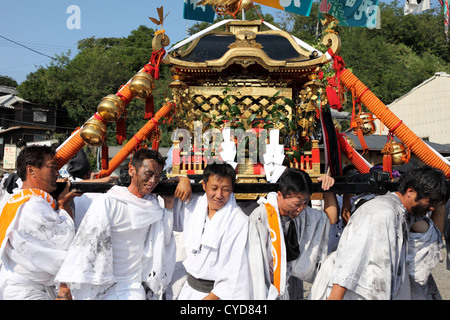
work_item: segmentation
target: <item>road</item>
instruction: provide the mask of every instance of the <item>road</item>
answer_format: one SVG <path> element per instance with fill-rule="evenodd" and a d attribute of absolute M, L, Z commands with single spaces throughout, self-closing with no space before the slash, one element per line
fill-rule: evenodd
<path fill-rule="evenodd" d="M 450 282 L 449 278 L 450 274 L 450 270 L 446 270 L 446 262 L 445 258 L 447 254 L 447 252 L 445 248 L 444 247 L 441 251 L 442 256 L 444 260 L 443 262 L 438 263 L 438 265 L 433 269 L 432 274 L 436 282 L 442 298 L 444 300 L 450 300 Z"/>

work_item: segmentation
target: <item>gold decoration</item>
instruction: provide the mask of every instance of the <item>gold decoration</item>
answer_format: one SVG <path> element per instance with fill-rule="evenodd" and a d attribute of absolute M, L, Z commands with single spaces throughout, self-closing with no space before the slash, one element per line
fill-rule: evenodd
<path fill-rule="evenodd" d="M 390 154 L 392 157 L 392 164 L 395 165 L 399 165 L 407 163 L 406 159 L 409 159 L 408 155 L 407 150 L 403 144 L 392 140 L 391 145 Z"/>
<path fill-rule="evenodd" d="M 106 136 L 106 124 L 102 121 L 95 118 L 92 118 L 85 123 L 80 133 L 81 138 L 85 141 L 85 143 L 91 146 L 98 146 L 102 145 L 105 140 Z"/>
<path fill-rule="evenodd" d="M 376 129 L 374 123 L 374 121 L 373 114 L 366 112 L 365 113 L 361 113 L 359 116 L 359 118 L 362 122 L 361 128 L 363 131 L 363 135 L 369 135 L 375 133 Z"/>
<path fill-rule="evenodd" d="M 154 82 L 153 77 L 146 72 L 139 72 L 134 76 L 130 82 L 129 87 L 130 90 L 133 95 L 134 96 L 140 99 L 144 99 L 144 100 L 148 98 L 152 95 L 152 91 L 154 87 Z"/>
<path fill-rule="evenodd" d="M 103 98 L 97 108 L 97 111 L 101 118 L 107 122 L 116 122 L 122 115 L 124 111 L 124 103 L 121 98 L 114 94 L 110 94 Z"/>

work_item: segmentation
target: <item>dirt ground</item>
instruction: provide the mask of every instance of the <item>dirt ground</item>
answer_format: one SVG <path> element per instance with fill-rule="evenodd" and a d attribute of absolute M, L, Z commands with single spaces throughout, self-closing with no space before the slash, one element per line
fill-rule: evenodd
<path fill-rule="evenodd" d="M 442 298 L 444 300 L 450 300 L 450 270 L 446 270 L 446 258 L 447 252 L 445 248 L 440 251 L 444 260 L 443 262 L 438 263 L 438 265 L 433 269 L 432 274 L 436 282 Z"/>

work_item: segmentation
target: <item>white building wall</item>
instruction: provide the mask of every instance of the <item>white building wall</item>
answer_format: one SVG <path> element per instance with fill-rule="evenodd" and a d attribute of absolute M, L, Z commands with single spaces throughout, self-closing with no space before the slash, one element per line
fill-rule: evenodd
<path fill-rule="evenodd" d="M 418 136 L 423 139 L 428 138 L 429 141 L 441 144 L 450 144 L 450 75 L 445 73 L 436 73 L 436 75 L 421 84 L 402 97 L 390 104 L 388 108 L 399 118 Z M 389 129 L 382 125 L 380 129 L 380 121 L 375 121 L 377 128 L 377 133 L 388 134 Z"/>

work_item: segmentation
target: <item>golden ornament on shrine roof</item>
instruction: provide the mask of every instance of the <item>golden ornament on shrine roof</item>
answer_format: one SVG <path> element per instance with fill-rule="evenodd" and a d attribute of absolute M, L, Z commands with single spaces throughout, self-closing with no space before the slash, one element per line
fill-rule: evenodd
<path fill-rule="evenodd" d="M 138 72 L 131 80 L 129 86 L 129 88 L 132 94 L 136 97 L 140 99 L 144 99 L 144 100 L 148 98 L 152 95 L 152 91 L 154 87 L 154 82 L 153 77 L 146 72 Z"/>
<path fill-rule="evenodd" d="M 106 137 L 106 125 L 103 121 L 93 118 L 86 122 L 80 132 L 80 137 L 84 140 L 86 144 L 93 146 L 98 146 L 102 145 Z"/>
<path fill-rule="evenodd" d="M 115 122 L 122 116 L 124 109 L 124 103 L 121 98 L 114 94 L 110 94 L 103 98 L 97 108 L 97 111 L 101 118 L 107 122 Z"/>

